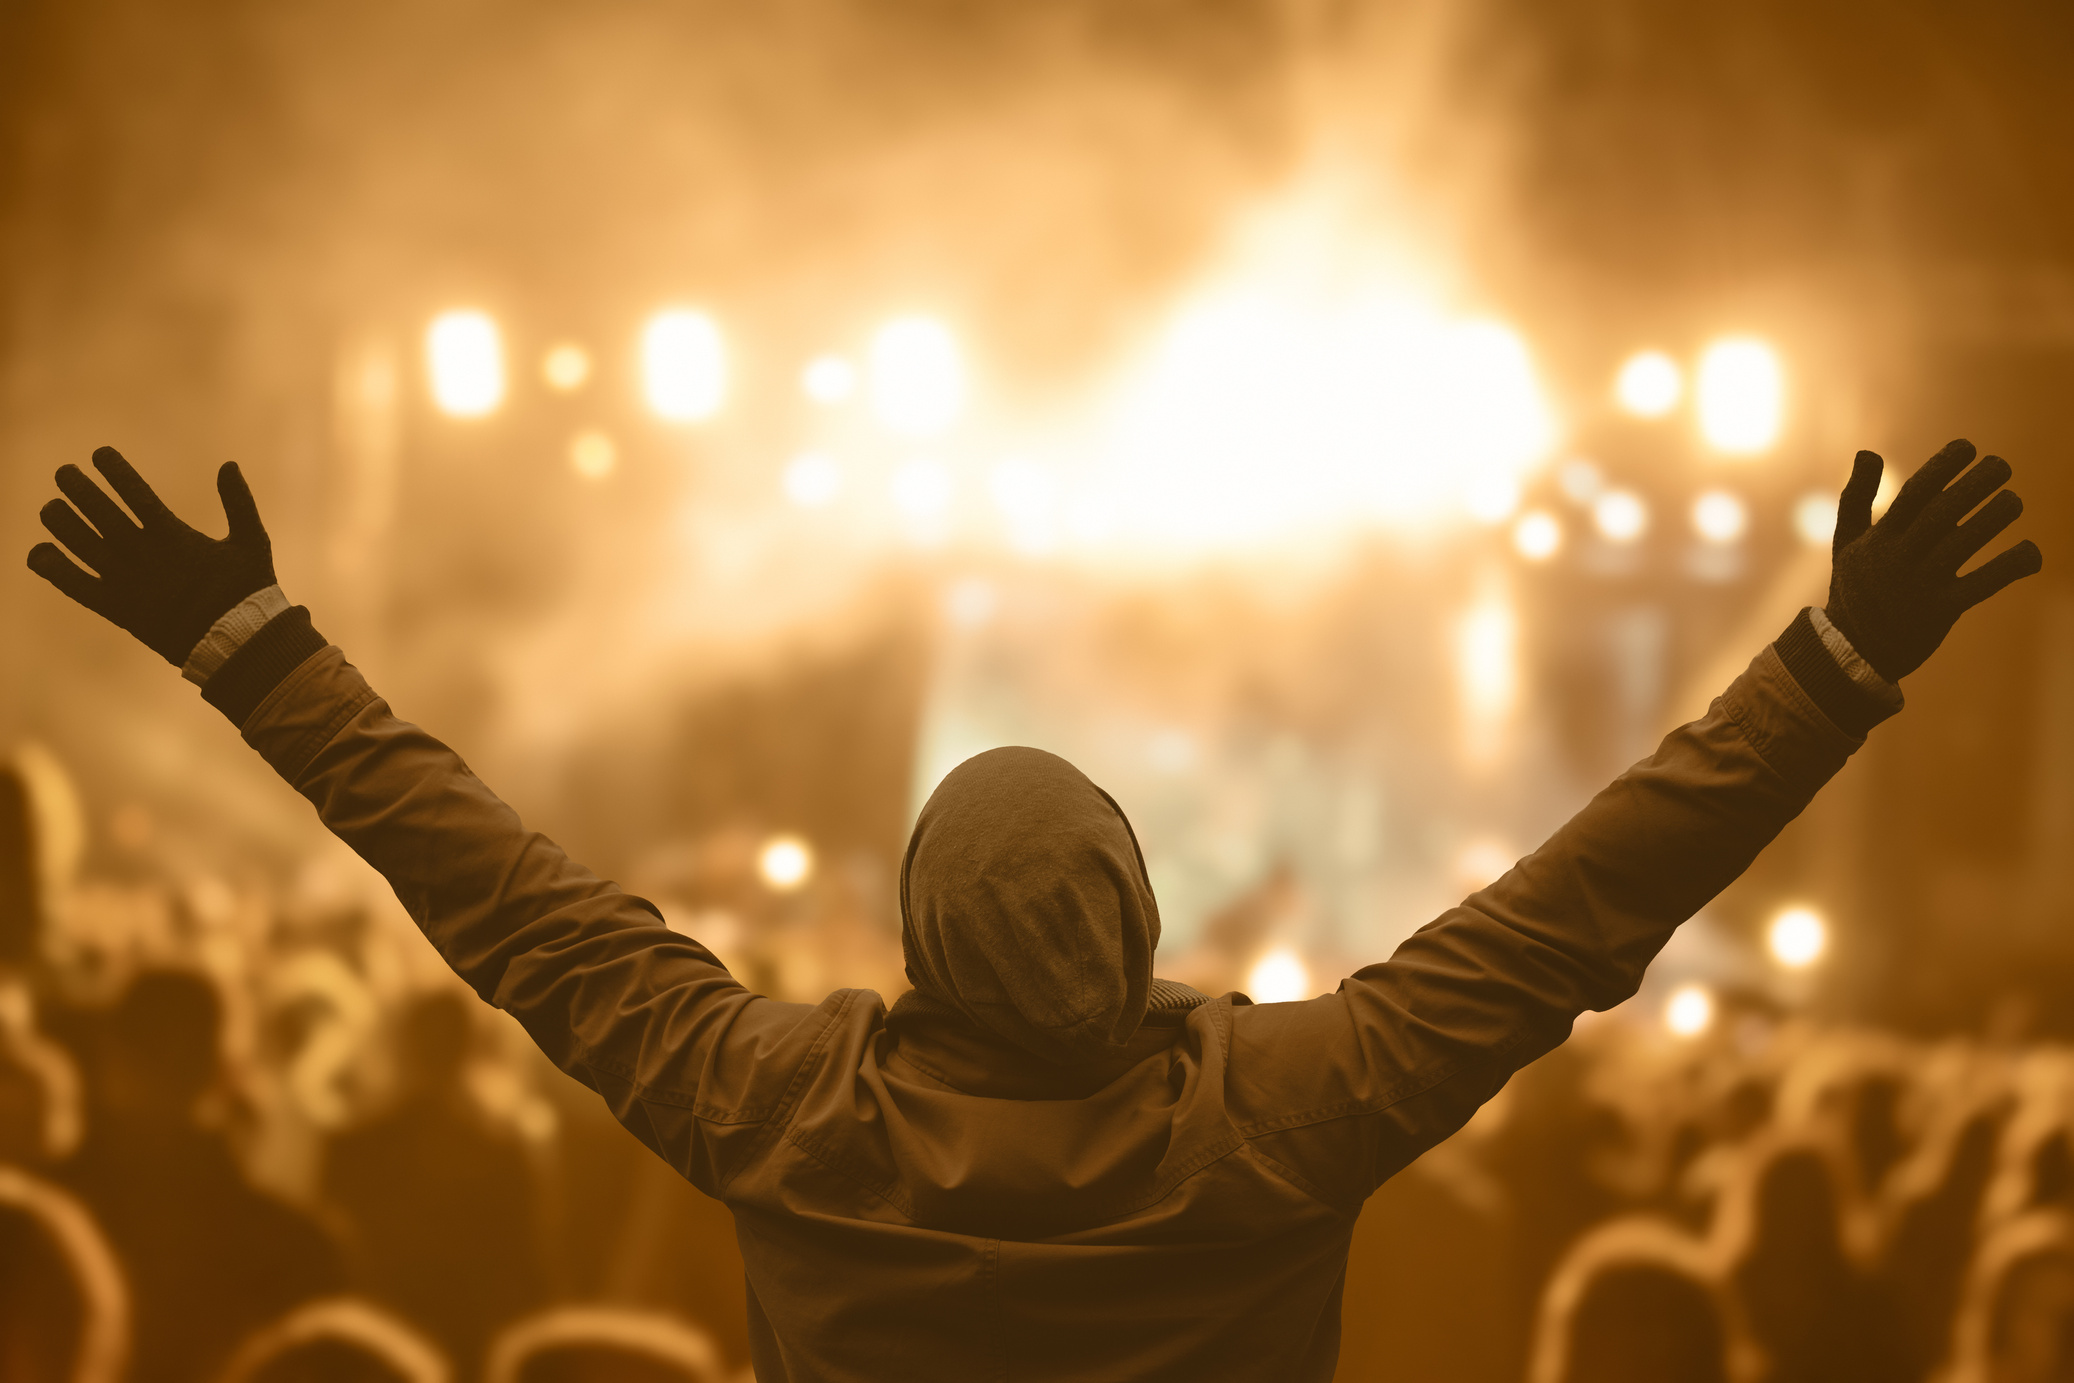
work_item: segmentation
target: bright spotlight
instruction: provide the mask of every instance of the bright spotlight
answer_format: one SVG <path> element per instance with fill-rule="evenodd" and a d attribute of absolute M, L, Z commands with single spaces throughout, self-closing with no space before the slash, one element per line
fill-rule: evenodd
<path fill-rule="evenodd" d="M 1828 941 L 1827 925 L 1819 914 L 1807 907 L 1793 907 L 1782 912 L 1771 922 L 1767 935 L 1768 948 L 1776 962 L 1790 969 L 1804 969 L 1818 961 L 1826 950 Z"/>
<path fill-rule="evenodd" d="M 1465 488 L 1463 496 L 1464 507 L 1473 519 L 1481 523 L 1493 525 L 1502 523 L 1516 512 L 1521 498 L 1521 486 L 1514 476 L 1506 474 L 1489 474 L 1471 480 Z"/>
<path fill-rule="evenodd" d="M 758 855 L 758 872 L 765 884 L 773 890 L 784 892 L 797 888 L 810 876 L 813 866 L 813 855 L 806 843 L 795 836 L 781 835 L 769 838 Z"/>
<path fill-rule="evenodd" d="M 1554 556 L 1561 548 L 1564 536 L 1562 526 L 1556 517 L 1544 510 L 1536 509 L 1522 515 L 1513 528 L 1512 537 L 1513 545 L 1520 556 L 1531 562 L 1542 562 Z"/>
<path fill-rule="evenodd" d="M 842 473 L 836 462 L 824 454 L 816 452 L 806 452 L 794 458 L 785 469 L 783 483 L 788 498 L 802 507 L 817 508 L 829 504 L 839 495 L 842 484 Z"/>
<path fill-rule="evenodd" d="M 551 348 L 544 357 L 542 363 L 542 377 L 549 387 L 558 392 L 572 392 L 582 387 L 589 379 L 592 369 L 591 357 L 585 348 L 575 343 L 561 343 Z"/>
<path fill-rule="evenodd" d="M 1517 696 L 1516 619 L 1510 604 L 1495 591 L 1480 599 L 1462 615 L 1457 632 L 1458 677 L 1463 705 L 1473 719 L 1499 718 L 1512 708 Z"/>
<path fill-rule="evenodd" d="M 459 310 L 440 314 L 430 324 L 425 342 L 434 401 L 441 411 L 456 417 L 480 417 L 496 410 L 505 393 L 505 378 L 501 338 L 495 322 L 483 311 Z"/>
<path fill-rule="evenodd" d="M 1557 484 L 1567 499 L 1578 505 L 1589 505 L 1605 488 L 1605 478 L 1599 467 L 1592 461 L 1582 458 L 1574 458 L 1562 464 L 1557 473 Z"/>
<path fill-rule="evenodd" d="M 1764 342 L 1751 338 L 1732 338 L 1715 343 L 1702 356 L 1698 372 L 1698 401 L 1701 430 L 1707 441 L 1722 452 L 1749 454 L 1763 451 L 1775 444 L 1781 427 L 1784 389 L 1782 368 L 1775 352 Z"/>
<path fill-rule="evenodd" d="M 1809 492 L 1796 501 L 1792 513 L 1792 521 L 1795 532 L 1802 542 L 1812 547 L 1823 548 L 1829 547 L 1834 536 L 1838 507 L 1837 496 L 1822 492 Z"/>
<path fill-rule="evenodd" d="M 966 396 L 966 374 L 957 340 L 943 323 L 924 317 L 902 317 L 885 324 L 873 339 L 870 355 L 871 397 L 876 415 L 892 430 L 911 437 L 939 434 L 954 423 L 963 410 Z"/>
<path fill-rule="evenodd" d="M 1615 392 L 1617 401 L 1624 410 L 1636 416 L 1648 418 L 1660 417 L 1674 407 L 1682 392 L 1683 382 L 1680 368 L 1669 356 L 1659 351 L 1644 351 L 1633 356 L 1624 364 L 1616 379 Z"/>
<path fill-rule="evenodd" d="M 947 467 L 935 460 L 919 459 L 906 463 L 897 470 L 892 479 L 893 500 L 897 508 L 910 519 L 921 520 L 939 519 L 948 512 L 953 494 L 953 479 Z"/>
<path fill-rule="evenodd" d="M 1308 969 L 1300 955 L 1291 947 L 1279 946 L 1267 952 L 1249 970 L 1246 981 L 1246 993 L 1258 1003 L 1292 1002 L 1310 997 L 1311 982 Z"/>
<path fill-rule="evenodd" d="M 1646 532 L 1649 521 L 1648 509 L 1643 499 L 1632 491 L 1618 488 L 1601 494 L 1592 505 L 1593 524 L 1608 542 L 1624 545 L 1634 542 Z"/>
<path fill-rule="evenodd" d="M 1748 513 L 1744 502 L 1733 492 L 1718 489 L 1704 492 L 1695 499 L 1691 512 L 1691 520 L 1694 531 L 1705 542 L 1717 545 L 1733 544 L 1744 535 L 1748 524 Z"/>
<path fill-rule="evenodd" d="M 856 392 L 857 370 L 849 360 L 839 355 L 828 354 L 813 358 L 801 373 L 801 388 L 808 397 L 818 403 L 830 405 L 846 401 Z"/>
<path fill-rule="evenodd" d="M 585 479 L 600 480 L 610 475 L 616 467 L 617 447 L 611 436 L 600 430 L 593 429 L 581 432 L 571 439 L 569 450 L 569 461 L 574 472 Z"/>
<path fill-rule="evenodd" d="M 1693 983 L 1681 986 L 1673 992 L 1666 1005 L 1664 1019 L 1667 1027 L 1673 1034 L 1682 1038 L 1694 1037 L 1706 1031 L 1714 1023 L 1716 1003 L 1711 992 L 1705 985 Z"/>
<path fill-rule="evenodd" d="M 707 419 L 717 413 L 724 399 L 727 384 L 725 344 L 716 323 L 704 312 L 673 308 L 657 314 L 645 329 L 642 349 L 644 384 L 649 404 L 658 415 L 670 421 L 689 422 Z"/>

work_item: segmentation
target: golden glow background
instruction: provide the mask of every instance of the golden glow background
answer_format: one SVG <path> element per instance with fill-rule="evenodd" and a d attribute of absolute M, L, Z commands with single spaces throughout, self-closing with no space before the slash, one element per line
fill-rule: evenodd
<path fill-rule="evenodd" d="M 1055 747 L 1117 793 L 1142 829 L 1169 921 L 1168 963 L 1208 984 L 1319 988 L 1496 872 L 1708 695 L 1822 586 L 1829 503 L 1858 445 L 1906 468 L 1957 433 L 2011 455 L 2047 554 L 2067 526 L 2062 391 L 2074 335 L 2061 22 L 2038 10 L 1835 5 L 1670 15 L 1640 3 L 967 5 L 815 1 L 762 6 L 9 6 L 1 49 L 6 533 L 25 548 L 52 467 L 113 441 L 198 519 L 225 456 L 254 476 L 287 588 L 386 690 L 575 853 L 747 949 L 780 901 L 861 932 L 776 947 L 786 987 L 889 985 L 890 871 L 915 803 L 958 757 L 1001 741 Z M 1862 762 L 1664 964 L 1651 1015 L 1685 982 L 1929 1027 L 1973 1021 L 2012 986 L 2057 993 L 2074 807 L 2069 601 L 2057 569 L 1966 624 Z M 388 906 L 176 678 L 24 576 L 0 588 L 0 732 L 45 746 L 77 786 L 81 880 L 165 872 L 196 897 L 264 895 L 292 907 Z"/>

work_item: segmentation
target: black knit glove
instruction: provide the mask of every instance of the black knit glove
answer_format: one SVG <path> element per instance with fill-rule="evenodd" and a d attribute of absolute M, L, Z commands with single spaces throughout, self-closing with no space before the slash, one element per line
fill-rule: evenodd
<path fill-rule="evenodd" d="M 28 566 L 70 597 L 133 634 L 172 664 L 181 666 L 216 621 L 254 591 L 276 584 L 270 544 L 249 489 L 235 463 L 224 464 L 216 481 L 230 527 L 227 539 L 211 539 L 179 520 L 117 451 L 104 446 L 93 453 L 93 464 L 136 516 L 134 520 L 75 465 L 57 470 L 56 483 L 73 504 L 53 499 L 39 513 L 43 523 L 95 576 L 78 568 L 52 543 L 37 544 L 28 555 Z"/>
<path fill-rule="evenodd" d="M 1961 566 L 2022 514 L 2022 502 L 2014 492 L 2001 489 L 2013 474 L 2007 462 L 1992 455 L 1967 470 L 1976 453 L 1970 441 L 1951 441 L 1911 477 L 1876 525 L 1870 511 L 1884 468 L 1880 456 L 1860 450 L 1839 504 L 1827 616 L 1873 669 L 1892 682 L 1916 670 L 1939 645 L 1960 615 L 2013 581 L 2041 570 L 2042 555 L 2031 540 L 2020 542 L 1963 576 L 1956 574 Z"/>

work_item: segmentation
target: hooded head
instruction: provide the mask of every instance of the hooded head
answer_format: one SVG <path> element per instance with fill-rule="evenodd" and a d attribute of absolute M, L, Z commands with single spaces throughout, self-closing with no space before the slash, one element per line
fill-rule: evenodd
<path fill-rule="evenodd" d="M 1119 1055 L 1144 1021 L 1153 986 L 1152 961 L 1160 931 L 1157 908 L 1134 833 L 1113 799 L 1062 758 L 1034 748 L 995 749 L 969 759 L 947 775 L 924 806 L 906 853 L 901 880 L 904 955 L 909 979 L 917 991 L 1036 1056 L 1067 1065 L 1083 1065 Z"/>

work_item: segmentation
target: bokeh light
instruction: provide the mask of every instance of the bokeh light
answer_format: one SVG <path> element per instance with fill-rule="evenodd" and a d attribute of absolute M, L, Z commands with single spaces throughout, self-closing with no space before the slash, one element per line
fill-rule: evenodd
<path fill-rule="evenodd" d="M 566 393 L 576 391 L 588 382 L 592 372 L 592 361 L 589 352 L 578 343 L 565 342 L 553 346 L 544 356 L 542 362 L 542 378 L 551 390 Z"/>
<path fill-rule="evenodd" d="M 1667 414 L 1677 403 L 1683 391 L 1682 371 L 1672 358 L 1660 351 L 1644 351 L 1633 356 L 1622 367 L 1616 379 L 1615 398 L 1624 410 L 1638 417 L 1653 418 Z"/>
<path fill-rule="evenodd" d="M 1824 492 L 1817 491 L 1804 494 L 1795 502 L 1792 512 L 1792 523 L 1796 536 L 1806 545 L 1819 548 L 1829 548 L 1834 536 L 1838 510 L 1837 496 Z"/>
<path fill-rule="evenodd" d="M 1572 458 L 1562 463 L 1556 473 L 1557 486 L 1564 496 L 1573 503 L 1581 506 L 1591 504 L 1605 489 L 1605 475 L 1596 463 L 1586 458 Z"/>
<path fill-rule="evenodd" d="M 1697 392 L 1701 432 L 1709 444 L 1727 454 L 1750 454 L 1768 450 L 1778 438 L 1784 416 L 1784 371 L 1772 347 L 1754 338 L 1730 338 L 1711 345 L 1702 356 L 1698 371 Z"/>
<path fill-rule="evenodd" d="M 1828 927 L 1819 913 L 1804 905 L 1785 909 L 1775 917 L 1767 930 L 1767 946 L 1774 959 L 1788 969 L 1804 969 L 1816 963 L 1826 951 L 1828 943 Z"/>
<path fill-rule="evenodd" d="M 1555 556 L 1562 547 L 1564 536 L 1562 524 L 1554 515 L 1544 510 L 1536 509 L 1522 515 L 1513 528 L 1512 539 L 1514 547 L 1520 556 L 1531 562 L 1543 562 Z"/>
<path fill-rule="evenodd" d="M 646 397 L 655 414 L 667 420 L 681 422 L 702 421 L 716 414 L 724 402 L 727 385 L 726 349 L 722 334 L 713 319 L 701 311 L 673 308 L 659 313 L 649 323 L 642 338 L 642 368 Z"/>
<path fill-rule="evenodd" d="M 907 316 L 886 323 L 873 338 L 870 354 L 870 391 L 874 413 L 888 428 L 902 435 L 919 437 L 941 434 L 960 418 L 966 404 L 967 382 L 963 355 L 955 337 L 943 323 L 929 317 Z"/>
<path fill-rule="evenodd" d="M 1245 993 L 1258 1003 L 1295 1002 L 1311 997 L 1311 979 L 1308 967 L 1299 953 L 1289 946 L 1278 946 L 1268 951 L 1257 960 L 1247 973 Z"/>
<path fill-rule="evenodd" d="M 1670 1032 L 1679 1037 L 1690 1038 L 1706 1032 L 1713 1024 L 1716 1014 L 1716 1004 L 1711 990 L 1699 983 L 1688 983 L 1674 990 L 1664 1008 L 1664 1022 Z"/>
<path fill-rule="evenodd" d="M 618 449 L 612 437 L 602 430 L 590 429 L 578 433 L 571 440 L 569 447 L 569 459 L 572 470 L 578 475 L 588 480 L 601 480 L 611 475 L 617 466 Z"/>
<path fill-rule="evenodd" d="M 948 467 L 935 459 L 919 458 L 905 463 L 894 472 L 891 487 L 894 504 L 901 513 L 911 520 L 939 520 L 948 513 L 954 493 L 954 479 Z"/>
<path fill-rule="evenodd" d="M 812 359 L 802 371 L 800 382 L 802 391 L 815 402 L 826 405 L 844 402 L 855 394 L 857 386 L 857 370 L 850 360 L 840 355 L 826 354 Z"/>
<path fill-rule="evenodd" d="M 796 456 L 787 466 L 783 475 L 783 486 L 788 499 L 800 506 L 810 508 L 824 507 L 834 501 L 841 493 L 843 478 L 841 468 L 835 460 L 824 453 L 809 451 Z"/>
<path fill-rule="evenodd" d="M 1647 531 L 1649 520 L 1648 508 L 1641 496 L 1628 489 L 1614 489 L 1602 493 L 1592 504 L 1592 516 L 1594 525 L 1603 538 L 1612 543 L 1622 545 L 1633 543 Z"/>
<path fill-rule="evenodd" d="M 758 854 L 757 865 L 759 875 L 768 888 L 782 892 L 795 890 L 810 877 L 813 867 L 813 855 L 806 843 L 795 835 L 776 835 L 766 841 Z"/>
<path fill-rule="evenodd" d="M 1743 538 L 1748 526 L 1748 509 L 1743 500 L 1730 490 L 1717 489 L 1704 492 L 1695 499 L 1690 516 L 1694 532 L 1705 542 L 1717 545 L 1731 544 Z"/>
<path fill-rule="evenodd" d="M 1481 523 L 1493 525 L 1502 523 L 1516 512 L 1521 499 L 1522 488 L 1517 477 L 1503 473 L 1493 473 L 1477 477 L 1466 486 L 1463 498 L 1464 508 L 1472 518 Z"/>
<path fill-rule="evenodd" d="M 495 411 L 505 394 L 505 372 L 501 337 L 493 318 L 476 310 L 454 310 L 435 316 L 426 333 L 426 354 L 433 398 L 439 410 L 454 417 L 479 417 Z"/>

